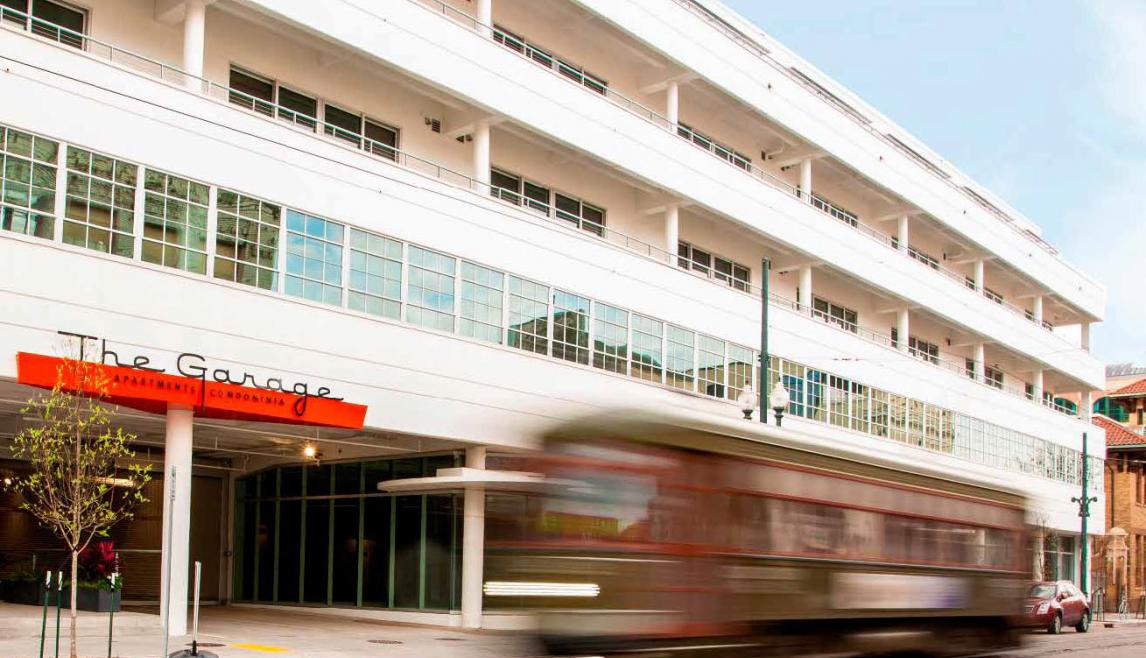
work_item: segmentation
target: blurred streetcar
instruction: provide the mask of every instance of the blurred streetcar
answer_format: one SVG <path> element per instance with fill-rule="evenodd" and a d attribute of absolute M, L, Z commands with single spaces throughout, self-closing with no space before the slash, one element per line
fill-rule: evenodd
<path fill-rule="evenodd" d="M 904 472 L 870 460 L 792 447 L 781 430 L 771 429 L 769 442 L 739 437 L 735 423 L 704 424 L 646 417 L 635 421 L 630 413 L 626 421 L 615 417 L 571 424 L 548 436 L 545 456 L 517 466 L 544 474 L 556 492 L 541 496 L 491 496 L 487 513 L 486 608 L 529 609 L 538 612 L 541 641 L 553 656 L 630 655 L 779 656 L 913 652 L 958 656 L 1017 645 L 1015 624 L 1028 578 L 1024 563 L 1024 500 L 1019 495 L 956 478 Z"/>

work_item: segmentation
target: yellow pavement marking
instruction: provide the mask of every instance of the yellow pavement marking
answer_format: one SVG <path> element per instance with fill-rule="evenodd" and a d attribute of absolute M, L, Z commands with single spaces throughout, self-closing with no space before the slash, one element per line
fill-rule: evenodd
<path fill-rule="evenodd" d="M 275 653 L 280 653 L 289 651 L 286 648 L 246 643 L 237 643 L 229 645 L 234 648 L 238 648 L 256 651 Z"/>

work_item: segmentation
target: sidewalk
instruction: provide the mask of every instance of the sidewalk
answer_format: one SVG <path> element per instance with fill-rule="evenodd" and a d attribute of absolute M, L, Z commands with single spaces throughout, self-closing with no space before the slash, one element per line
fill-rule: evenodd
<path fill-rule="evenodd" d="M 201 609 L 199 641 L 201 649 L 211 651 L 221 658 L 250 658 L 274 654 L 294 658 L 374 658 L 381 656 L 400 658 L 430 658 L 436 656 L 455 658 L 522 658 L 536 654 L 524 638 L 511 634 L 460 631 L 318 615 L 287 609 L 270 610 L 222 607 Z M 158 615 L 124 612 L 115 614 L 116 628 L 112 655 L 122 658 L 162 658 L 163 638 Z M 38 658 L 41 611 L 39 607 L 0 604 L 0 656 L 7 658 Z M 80 613 L 78 653 L 85 658 L 107 656 L 107 614 Z M 49 615 L 45 656 L 54 656 L 54 608 Z M 68 655 L 67 616 L 61 618 L 60 655 Z M 168 653 L 189 647 L 190 637 L 170 638 Z"/>

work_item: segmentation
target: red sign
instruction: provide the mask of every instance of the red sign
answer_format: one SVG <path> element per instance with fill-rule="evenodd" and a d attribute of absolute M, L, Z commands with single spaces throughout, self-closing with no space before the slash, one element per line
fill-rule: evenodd
<path fill-rule="evenodd" d="M 210 380 L 206 376 L 192 377 L 117 365 L 91 363 L 90 367 L 99 370 L 99 377 L 84 378 L 91 381 L 106 378 L 107 388 L 103 395 L 109 403 L 154 413 L 165 413 L 169 404 L 192 408 L 199 417 L 359 429 L 363 426 L 366 407 L 321 395 L 303 394 Z M 17 383 L 51 389 L 63 375 L 63 389 L 71 393 L 94 394 L 100 391 L 82 389 L 83 385 L 77 385 L 75 368 L 66 367 L 67 359 L 21 352 L 17 354 Z"/>

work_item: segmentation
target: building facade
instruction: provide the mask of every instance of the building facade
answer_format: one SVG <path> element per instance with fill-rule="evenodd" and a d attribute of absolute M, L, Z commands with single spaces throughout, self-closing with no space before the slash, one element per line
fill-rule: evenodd
<path fill-rule="evenodd" d="M 217 551 L 219 600 L 348 608 L 383 618 L 497 626 L 482 610 L 481 549 L 485 507 L 513 503 L 485 493 L 481 472 L 497 470 L 498 456 L 533 449 L 540 431 L 615 406 L 736 418 L 744 390 L 780 382 L 792 395 L 785 424 L 806 445 L 829 445 L 910 467 L 922 464 L 1022 490 L 1031 500 L 1031 523 L 1053 536 L 1059 577 L 1077 577 L 1077 507 L 1083 469 L 1082 434 L 1089 431 L 1092 492 L 1100 498 L 1105 439 L 1087 420 L 1103 367 L 1089 352 L 1089 326 L 1104 316 L 1104 287 L 1062 259 L 1035 225 L 808 63 L 715 0 L 405 0 L 320 3 L 291 0 L 90 0 L 82 5 L 46 0 L 0 0 L 0 55 L 4 64 L 0 126 L 3 163 L 0 244 L 1 437 L 19 431 L 23 398 L 15 353 L 52 354 L 90 342 L 105 363 L 146 363 L 185 375 L 209 368 L 242 385 L 299 382 L 367 407 L 362 429 L 277 425 L 244 418 L 209 419 L 183 406 L 123 414 L 147 459 L 220 482 L 218 546 L 198 549 L 192 477 L 174 484 L 174 540 L 125 536 L 124 549 L 162 555 L 184 574 L 189 550 Z M 464 475 L 422 492 L 386 492 L 377 483 L 459 469 Z M 759 373 L 763 291 L 770 308 L 767 373 Z M 181 610 L 186 581 L 175 578 L 171 598 Z M 1083 418 L 1064 400 L 1077 393 Z M 1055 330 L 1076 325 L 1077 341 Z M 1101 504 L 1091 527 L 1103 528 Z"/>
<path fill-rule="evenodd" d="M 1104 430 L 1107 438 L 1108 457 L 1104 468 L 1104 484 L 1106 500 L 1106 535 L 1102 544 L 1103 550 L 1096 554 L 1092 569 L 1103 576 L 1107 611 L 1119 611 L 1122 605 L 1129 611 L 1138 611 L 1143 605 L 1142 597 L 1146 595 L 1146 444 L 1144 415 L 1146 411 L 1146 369 L 1128 364 L 1108 365 L 1106 388 L 1095 401 L 1093 422 Z"/>

